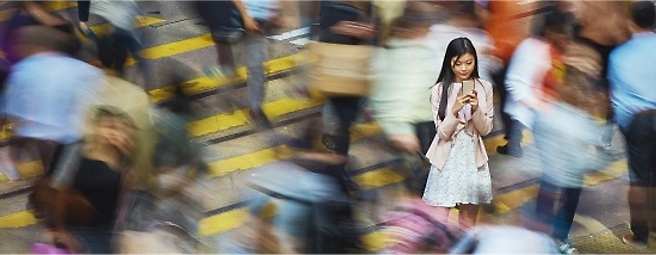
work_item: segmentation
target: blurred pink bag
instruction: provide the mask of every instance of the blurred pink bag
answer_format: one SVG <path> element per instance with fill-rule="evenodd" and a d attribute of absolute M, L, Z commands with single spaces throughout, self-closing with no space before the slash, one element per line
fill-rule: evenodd
<path fill-rule="evenodd" d="M 31 254 L 72 254 L 74 253 L 69 250 L 64 248 L 59 248 L 55 246 L 50 244 L 40 243 L 34 243 L 31 250 Z"/>

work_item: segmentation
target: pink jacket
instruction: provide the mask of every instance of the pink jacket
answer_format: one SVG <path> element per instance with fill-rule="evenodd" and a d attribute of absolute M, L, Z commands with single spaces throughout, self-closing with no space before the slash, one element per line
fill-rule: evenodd
<path fill-rule="evenodd" d="M 461 92 L 462 83 L 453 83 L 449 91 L 449 95 L 447 105 L 447 110 L 443 121 L 439 120 L 438 111 L 441 99 L 442 83 L 439 83 L 432 88 L 431 101 L 434 121 L 436 125 L 437 133 L 426 155 L 432 165 L 439 169 L 443 169 L 450 152 L 452 145 L 452 141 L 456 134 L 462 129 L 473 135 L 476 148 L 475 154 L 476 158 L 476 166 L 481 168 L 488 160 L 488 158 L 483 141 L 481 137 L 490 133 L 493 126 L 494 109 L 493 104 L 493 89 L 491 83 L 482 79 L 478 79 L 475 83 L 475 89 L 478 93 L 479 106 L 477 110 L 471 117 L 470 121 L 465 121 L 465 109 L 469 110 L 469 107 L 465 107 L 460 112 L 457 117 L 452 114 L 453 103 Z"/>

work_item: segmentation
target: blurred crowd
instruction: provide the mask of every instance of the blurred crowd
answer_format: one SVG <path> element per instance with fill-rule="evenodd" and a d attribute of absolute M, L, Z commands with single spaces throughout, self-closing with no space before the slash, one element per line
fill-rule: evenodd
<path fill-rule="evenodd" d="M 161 73 L 142 54 L 146 39 L 134 25 L 142 15 L 139 1 L 78 0 L 76 17 L 49 11 L 46 2 L 28 1 L 7 2 L 16 9 L 2 25 L 0 68 L 3 119 L 11 134 L 7 152 L 0 155 L 0 170 L 11 180 L 21 180 L 17 165 L 27 159 L 39 159 L 44 173 L 35 183 L 26 206 L 46 225 L 33 247 L 33 253 L 365 253 L 361 237 L 371 222 L 386 234 L 384 253 L 509 253 L 572 254 L 577 252 L 569 237 L 586 173 L 599 170 L 609 155 L 616 129 L 623 135 L 629 172 L 630 232 L 621 239 L 633 248 L 646 249 L 648 238 L 656 232 L 656 178 L 656 4 L 650 1 L 418 1 L 293 1 L 271 0 L 185 1 L 197 12 L 215 43 L 217 63 L 205 63 L 204 74 L 212 78 L 234 79 L 239 62 L 247 68 L 247 115 L 256 130 L 270 133 L 274 143 L 284 143 L 292 155 L 258 168 L 247 178 L 243 200 L 247 203 L 248 219 L 217 246 L 198 237 L 206 196 L 222 196 L 208 193 L 206 151 L 199 140 L 189 135 L 188 124 L 195 119 L 182 77 L 190 74 L 174 72 L 173 98 L 156 105 L 147 92 Z M 275 125 L 262 108 L 266 98 L 268 35 L 309 25 L 311 41 L 303 48 L 310 57 L 304 67 L 302 92 L 308 100 L 325 99 L 319 120 L 309 122 L 302 132 L 291 136 L 276 132 Z M 493 202 L 493 176 L 484 140 L 499 122 L 507 143 L 495 149 L 499 154 L 523 158 L 523 134 L 532 133 L 540 162 L 540 186 L 533 211 L 523 212 L 518 224 L 496 225 L 478 222 L 480 212 Z M 404 177 L 403 186 L 391 197 L 374 197 L 352 179 L 351 128 L 360 121 L 373 121 L 383 129 L 383 149 L 395 154 L 393 169 Z M 358 210 L 371 202 L 388 205 L 367 219 L 356 216 Z M 99 33 L 86 24 L 90 21 L 109 23 L 109 31 Z"/>

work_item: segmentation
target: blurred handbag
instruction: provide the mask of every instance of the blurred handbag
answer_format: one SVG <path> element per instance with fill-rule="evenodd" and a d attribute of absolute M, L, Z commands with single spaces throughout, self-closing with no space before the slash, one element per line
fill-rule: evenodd
<path fill-rule="evenodd" d="M 68 249 L 64 248 L 60 248 L 56 246 L 51 244 L 41 243 L 34 243 L 31 248 L 31 254 L 74 254 L 74 252 Z"/>
<path fill-rule="evenodd" d="M 308 46 L 311 61 L 309 71 L 309 83 L 311 88 L 327 96 L 365 96 L 370 94 L 371 90 L 370 60 L 375 48 L 367 45 L 352 45 L 336 44 L 320 42 L 311 42 Z"/>

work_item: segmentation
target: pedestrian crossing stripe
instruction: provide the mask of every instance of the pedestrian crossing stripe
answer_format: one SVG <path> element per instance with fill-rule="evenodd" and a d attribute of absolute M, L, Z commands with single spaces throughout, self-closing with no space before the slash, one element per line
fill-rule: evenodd
<path fill-rule="evenodd" d="M 205 34 L 203 35 L 178 41 L 167 43 L 162 45 L 156 46 L 142 50 L 139 52 L 142 57 L 150 60 L 163 58 L 172 56 L 186 52 L 194 51 L 200 49 L 214 45 L 214 42 L 210 34 Z M 133 58 L 127 59 L 126 66 L 135 64 L 136 62 Z"/>
<path fill-rule="evenodd" d="M 244 170 L 274 162 L 291 156 L 291 151 L 285 146 L 278 146 L 269 148 L 230 158 L 208 163 L 209 168 L 208 177 L 213 178 L 219 177 L 234 172 Z M 373 136 L 382 133 L 382 131 L 379 126 L 373 123 L 364 123 L 353 126 L 351 133 L 351 139 L 354 141 L 367 137 Z M 18 169 L 22 177 L 27 178 L 36 177 L 43 174 L 43 170 L 40 161 L 30 161 L 17 164 Z M 0 174 L 0 182 L 9 181 L 5 175 Z"/>
<path fill-rule="evenodd" d="M 9 20 L 14 14 L 16 10 L 15 8 L 10 8 L 12 9 L 8 9 L 0 11 L 0 22 L 3 22 Z"/>
<path fill-rule="evenodd" d="M 19 228 L 35 224 L 39 221 L 33 215 L 32 211 L 21 211 L 0 217 L 0 229 L 13 228 Z"/>
<path fill-rule="evenodd" d="M 70 8 L 77 7 L 77 3 L 74 1 L 48 1 L 44 3 L 43 2 L 44 7 L 51 11 L 59 11 Z"/>
<path fill-rule="evenodd" d="M 188 85 L 184 87 L 184 91 L 188 94 L 197 94 L 202 92 L 209 91 L 228 85 L 246 81 L 247 77 L 246 67 L 241 66 L 236 69 L 236 76 L 231 78 L 214 78 L 205 76 L 199 77 L 182 83 Z M 264 63 L 265 75 L 268 76 L 287 71 L 300 67 L 303 63 L 305 53 L 298 53 L 295 54 L 271 60 Z M 154 102 L 160 102 L 170 98 L 174 95 L 174 86 L 168 86 L 148 91 Z"/>
<path fill-rule="evenodd" d="M 236 228 L 240 226 L 248 220 L 248 211 L 246 207 L 239 207 L 239 208 L 207 217 L 203 219 L 199 222 L 199 228 L 197 234 L 201 237 L 207 237 L 222 233 Z M 496 196 L 494 200 L 497 214 L 502 214 L 519 207 L 535 198 L 539 187 L 536 183 L 524 188 L 510 191 Z M 28 210 L 0 217 L 0 228 L 19 228 L 37 223 L 37 221 Z M 388 243 L 384 230 L 376 230 L 362 236 L 362 240 L 367 250 L 372 251 L 379 251 L 387 247 Z M 402 180 L 402 177 L 394 177 L 390 178 L 389 175 L 398 175 L 392 169 L 384 168 L 381 170 L 370 173 L 383 172 L 385 175 L 383 180 L 376 180 L 376 177 L 371 178 L 372 182 L 367 184 L 369 178 L 361 178 L 357 176 L 353 179 L 362 185 L 373 188 L 377 185 L 385 186 Z M 626 164 L 626 160 L 621 160 L 608 167 L 612 170 L 605 169 L 600 172 L 613 173 L 621 175 L 618 171 L 614 169 L 616 165 Z M 275 210 L 265 214 L 269 217 L 275 214 Z M 586 183 L 586 186 L 599 184 L 599 182 Z"/>
<path fill-rule="evenodd" d="M 139 28 L 149 26 L 167 21 L 164 19 L 154 17 L 146 16 L 138 16 L 136 19 L 135 24 L 135 28 Z M 90 27 L 90 28 L 96 35 L 100 36 L 109 34 L 111 28 L 111 24 L 109 23 L 102 23 L 104 24 L 95 25 Z"/>
<path fill-rule="evenodd" d="M 290 158 L 293 154 L 293 151 L 287 145 L 280 145 L 274 147 L 227 159 L 209 163 L 209 169 L 208 178 L 214 178 L 226 175 L 230 173 L 242 170 L 250 169 L 270 163 Z M 382 133 L 382 129 L 377 125 L 373 123 L 364 123 L 353 126 L 351 133 L 351 140 L 356 141 L 368 137 L 374 136 Z M 362 179 L 364 184 L 368 179 Z"/>
<path fill-rule="evenodd" d="M 249 122 L 248 115 L 249 108 L 243 108 L 230 113 L 219 114 L 217 115 L 190 123 L 189 127 L 189 131 L 192 137 L 199 137 L 227 130 L 233 128 L 245 125 Z M 319 106 L 324 102 L 312 100 L 312 101 L 287 98 L 286 98 L 263 104 L 262 107 L 263 112 L 271 119 L 275 119 L 281 116 L 291 113 Z"/>

